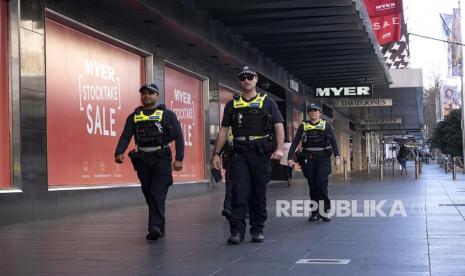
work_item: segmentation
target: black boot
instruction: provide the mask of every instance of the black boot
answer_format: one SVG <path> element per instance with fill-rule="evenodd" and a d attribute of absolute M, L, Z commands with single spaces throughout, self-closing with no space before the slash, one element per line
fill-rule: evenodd
<path fill-rule="evenodd" d="M 231 245 L 234 245 L 242 243 L 244 240 L 244 236 L 239 233 L 233 233 L 235 234 L 231 234 L 230 238 L 228 238 L 227 243 Z"/>
<path fill-rule="evenodd" d="M 318 221 L 319 219 L 319 215 L 317 214 L 312 214 L 310 218 L 307 220 L 313 222 L 314 221 Z"/>
<path fill-rule="evenodd" d="M 164 235 L 161 230 L 157 227 L 151 227 L 148 234 L 147 233 L 146 239 L 149 240 L 157 240 Z"/>
<path fill-rule="evenodd" d="M 263 242 L 264 240 L 264 235 L 261 233 L 253 233 L 252 235 L 251 233 L 252 239 L 251 241 L 254 242 Z"/>

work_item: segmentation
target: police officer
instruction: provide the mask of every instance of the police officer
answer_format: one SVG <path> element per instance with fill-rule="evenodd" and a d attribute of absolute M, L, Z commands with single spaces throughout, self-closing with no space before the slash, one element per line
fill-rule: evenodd
<path fill-rule="evenodd" d="M 249 212 L 250 230 L 253 242 L 260 242 L 264 241 L 263 231 L 265 222 L 267 218 L 266 205 L 266 184 L 270 181 L 271 165 L 271 159 L 279 160 L 283 155 L 283 146 L 284 134 L 283 119 L 275 102 L 265 94 L 257 93 L 256 86 L 258 79 L 257 72 L 246 65 L 238 74 L 239 82 L 242 93 L 226 104 L 220 130 L 218 134 L 212 160 L 212 166 L 219 169 L 220 165 L 220 158 L 219 153 L 227 139 L 229 126 L 231 127 L 233 136 L 233 144 L 232 155 L 229 160 L 229 172 L 232 183 L 232 206 L 230 224 L 231 237 L 226 241 L 230 244 L 240 244 L 244 239 L 246 230 L 245 213 Z M 271 135 L 274 131 L 275 136 Z"/>
<path fill-rule="evenodd" d="M 175 114 L 163 105 L 156 105 L 159 98 L 159 88 L 154 84 L 147 84 L 142 86 L 139 90 L 141 98 L 142 106 L 138 107 L 128 116 L 122 133 L 115 151 L 115 163 L 124 163 L 124 153 L 130 142 L 133 135 L 137 148 L 129 153 L 130 158 L 136 171 L 141 184 L 142 191 L 149 209 L 148 222 L 148 233 L 146 237 L 147 240 L 156 240 L 165 235 L 165 202 L 169 186 L 173 184 L 172 172 L 172 168 L 177 171 L 183 169 L 184 145 L 184 141 L 180 124 Z M 174 163 L 172 165 L 172 156 L 169 143 L 175 140 L 176 155 Z"/>
<path fill-rule="evenodd" d="M 301 164 L 304 175 L 307 179 L 311 198 L 313 202 L 317 205 L 313 207 L 312 214 L 308 221 L 316 221 L 320 219 L 324 221 L 330 221 L 330 218 L 326 215 L 330 208 L 330 201 L 328 195 L 328 177 L 331 172 L 331 163 L 330 158 L 333 153 L 336 158 L 336 166 L 340 166 L 340 159 L 339 152 L 333 128 L 330 123 L 320 118 L 321 114 L 321 110 L 318 104 L 312 103 L 307 106 L 306 110 L 308 119 L 301 124 L 298 129 L 291 145 L 288 156 L 288 163 L 291 167 L 294 163 L 293 156 L 299 143 L 302 141 L 302 155 Z"/>

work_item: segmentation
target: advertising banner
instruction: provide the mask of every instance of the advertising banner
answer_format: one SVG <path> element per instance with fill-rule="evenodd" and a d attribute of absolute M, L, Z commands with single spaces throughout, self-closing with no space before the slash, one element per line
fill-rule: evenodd
<path fill-rule="evenodd" d="M 185 141 L 185 146 L 184 169 L 178 172 L 173 172 L 174 181 L 179 182 L 193 182 L 205 179 L 205 136 L 204 125 L 203 98 L 202 81 L 198 79 L 180 72 L 169 66 L 165 66 L 165 103 L 168 109 L 172 110 L 176 115 L 181 124 Z M 172 148 L 174 153 L 174 142 Z"/>
<path fill-rule="evenodd" d="M 46 18 L 46 77 L 48 172 L 49 186 L 139 183 L 128 157 L 124 164 L 115 164 L 114 159 L 114 152 L 128 115 L 140 104 L 139 88 L 144 81 L 144 59 L 139 56 Z M 127 151 L 135 147 L 133 141 Z"/>
<path fill-rule="evenodd" d="M 383 45 L 395 41 L 399 41 L 401 37 L 401 14 L 394 14 L 380 17 L 372 18 L 371 19 L 373 26 L 373 30 L 377 38 L 379 45 Z"/>
<path fill-rule="evenodd" d="M 10 187 L 10 151 L 9 128 L 9 103 L 8 70 L 9 66 L 8 57 L 8 6 L 7 2 L 2 0 L 0 3 L 0 77 L 0 187 Z"/>
<path fill-rule="evenodd" d="M 401 29 L 401 36 L 400 40 L 384 44 L 381 48 L 381 53 L 382 51 L 385 61 L 387 69 L 401 69 L 409 67 L 410 60 L 409 39 L 409 35 L 407 32 L 407 25 L 403 19 Z"/>
<path fill-rule="evenodd" d="M 402 7 L 402 1 L 400 0 L 365 0 L 365 4 L 370 18 L 376 17 L 380 17 L 394 14 L 398 14 L 403 12 Z"/>
<path fill-rule="evenodd" d="M 401 37 L 401 29 L 402 17 L 403 9 L 401 0 L 365 0 L 365 5 L 367 9 L 372 24 L 372 28 L 378 41 L 379 45 L 384 45 L 392 42 L 399 41 Z"/>
<path fill-rule="evenodd" d="M 459 109 L 461 106 L 461 100 L 460 89 L 458 86 L 454 85 L 443 84 L 441 87 L 441 94 L 442 118 L 443 118 L 449 114 L 453 109 Z"/>

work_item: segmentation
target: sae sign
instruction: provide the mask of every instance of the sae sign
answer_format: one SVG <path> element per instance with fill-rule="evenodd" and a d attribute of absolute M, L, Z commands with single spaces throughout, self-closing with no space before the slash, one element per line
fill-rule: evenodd
<path fill-rule="evenodd" d="M 315 88 L 315 93 L 314 98 L 334 98 L 367 97 L 372 97 L 373 93 L 372 92 L 372 86 L 352 86 L 350 87 L 325 87 L 321 88 L 319 87 Z"/>

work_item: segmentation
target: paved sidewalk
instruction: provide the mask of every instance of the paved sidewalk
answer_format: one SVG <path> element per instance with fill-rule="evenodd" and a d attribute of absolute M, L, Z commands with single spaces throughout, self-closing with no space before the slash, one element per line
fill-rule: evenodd
<path fill-rule="evenodd" d="M 219 192 L 184 199 L 170 200 L 167 205 L 167 237 L 156 242 L 145 241 L 146 219 L 146 206 L 134 207 L 39 222 L 0 227 L 0 275 L 221 275 L 382 275 L 390 276 L 465 275 L 465 175 L 459 172 L 457 181 L 452 181 L 451 173 L 447 175 L 436 164 L 424 165 L 421 179 L 414 180 L 413 163 L 409 161 L 409 172 L 408 176 L 392 175 L 392 169 L 386 167 L 384 180 L 378 180 L 375 169 L 371 175 L 364 174 L 354 175 L 345 181 L 336 176 L 331 180 L 330 195 L 332 200 L 357 200 L 359 211 L 363 211 L 363 200 L 386 200 L 383 210 L 389 213 L 395 200 L 401 200 L 405 208 L 407 217 L 335 217 L 330 223 L 318 222 L 309 223 L 306 218 L 276 218 L 276 200 L 298 200 L 307 199 L 307 189 L 304 180 L 297 180 L 290 189 L 283 184 L 270 184 L 268 191 L 268 219 L 265 230 L 266 243 L 250 243 L 250 235 L 246 236 L 246 242 L 237 246 L 228 246 L 225 241 L 229 235 L 228 223 L 219 215 L 223 193 Z M 349 259 L 349 264 L 298 264 L 299 259 Z"/>

